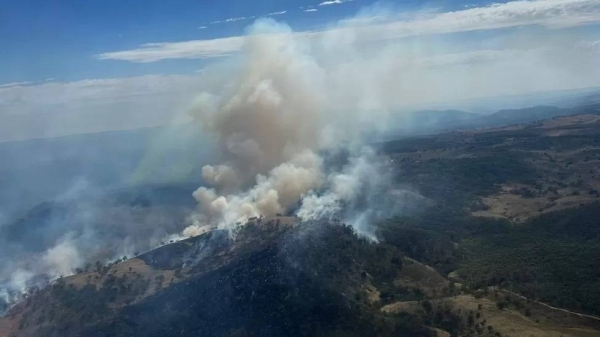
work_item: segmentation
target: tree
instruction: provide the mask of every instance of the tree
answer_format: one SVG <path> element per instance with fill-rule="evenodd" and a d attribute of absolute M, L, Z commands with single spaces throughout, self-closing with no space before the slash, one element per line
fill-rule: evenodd
<path fill-rule="evenodd" d="M 473 326 L 475 322 L 475 321 L 474 317 L 472 313 L 470 313 L 467 318 L 467 322 L 468 326 Z"/>
<path fill-rule="evenodd" d="M 421 304 L 425 310 L 428 314 L 431 313 L 431 312 L 433 308 L 431 302 L 428 300 L 425 300 L 421 301 Z"/>

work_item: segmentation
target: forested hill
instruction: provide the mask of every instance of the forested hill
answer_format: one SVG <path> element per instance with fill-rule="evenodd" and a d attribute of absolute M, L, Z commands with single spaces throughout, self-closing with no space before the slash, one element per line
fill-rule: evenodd
<path fill-rule="evenodd" d="M 92 264 L 76 275 L 60 279 L 48 287 L 30 290 L 30 294 L 0 319 L 0 336 L 256 336 L 556 336 L 597 337 L 600 329 L 600 273 L 600 193 L 600 115 L 582 114 L 499 128 L 456 132 L 384 142 L 377 150 L 394 164 L 394 184 L 421 197 L 422 205 L 376 224 L 378 244 L 356 235 L 351 227 L 336 221 L 300 223 L 294 216 L 251 221 L 232 238 L 226 231 L 216 231 L 165 246 L 133 258 L 126 257 L 108 265 Z"/>

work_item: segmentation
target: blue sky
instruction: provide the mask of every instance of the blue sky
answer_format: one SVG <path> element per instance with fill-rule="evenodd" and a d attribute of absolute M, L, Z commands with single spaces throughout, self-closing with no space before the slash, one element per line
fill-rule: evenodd
<path fill-rule="evenodd" d="M 330 22 L 354 15 L 363 8 L 376 2 L 371 0 L 357 0 L 336 4 L 318 6 L 325 1 L 313 0 L 268 0 L 260 1 L 238 0 L 191 0 L 175 1 L 149 0 L 144 2 L 115 0 L 66 1 L 21 0 L 5 2 L 0 13 L 0 43 L 4 52 L 0 54 L 0 83 L 21 82 L 38 82 L 51 78 L 62 81 L 69 81 L 90 78 L 116 77 L 158 73 L 184 73 L 193 71 L 203 64 L 203 60 L 152 63 L 143 65 L 119 62 L 99 62 L 95 55 L 108 51 L 132 49 L 145 43 L 210 39 L 243 34 L 245 27 L 254 20 L 248 17 L 266 16 L 270 13 L 286 12 L 272 17 L 287 23 L 296 30 L 307 30 L 318 29 Z M 473 3 L 469 1 L 445 1 L 427 2 L 413 1 L 380 2 L 380 6 L 395 7 L 399 11 L 410 11 L 429 7 L 447 10 L 460 8 Z M 242 17 L 248 19 L 216 24 L 212 22 Z M 312 8 L 318 11 L 303 12 Z"/>
<path fill-rule="evenodd" d="M 27 82 L 42 82 L 48 79 L 67 81 L 95 78 L 108 78 L 154 74 L 185 74 L 201 68 L 206 62 L 204 58 L 138 64 L 127 62 L 109 62 L 98 60 L 97 55 L 107 52 L 132 49 L 147 43 L 213 39 L 244 34 L 245 28 L 257 18 L 270 17 L 288 24 L 296 31 L 318 30 L 340 19 L 351 17 L 370 7 L 391 9 L 398 13 L 420 11 L 429 9 L 444 12 L 489 6 L 494 3 L 505 3 L 510 1 L 443 0 L 433 1 L 405 0 L 387 1 L 360 0 L 342 1 L 308 0 L 266 0 L 262 1 L 234 0 L 210 1 L 188 0 L 171 1 L 151 0 L 145 2 L 112 0 L 72 1 L 23 0 L 4 3 L 0 12 L 0 43 L 4 52 L 0 54 L 0 84 Z M 598 27 L 582 27 L 581 34 L 598 35 Z M 458 37 L 465 43 L 478 39 L 477 33 L 472 39 Z M 484 30 L 482 34 L 495 34 L 495 31 Z M 223 22 L 228 19 L 235 19 L 230 22 Z"/>
<path fill-rule="evenodd" d="M 0 31 L 6 32 L 0 36 L 0 41 L 5 51 L 0 56 L 1 82 L 41 81 L 49 78 L 72 80 L 91 77 L 101 77 L 126 76 L 165 71 L 183 72 L 197 67 L 198 60 L 187 64 L 154 64 L 143 66 L 113 62 L 100 62 L 93 56 L 106 51 L 133 48 L 147 42 L 177 41 L 214 38 L 242 34 L 245 26 L 249 24 L 248 20 L 219 24 L 209 24 L 214 21 L 281 11 L 290 6 L 296 7 L 307 5 L 307 1 L 290 1 L 283 5 L 281 1 L 262 1 L 258 3 L 243 0 L 229 1 L 169 1 L 153 0 L 144 2 L 111 0 L 105 1 L 36 1 L 27 0 L 13 2 L 0 12 Z M 301 12 L 294 13 L 289 15 L 281 15 L 281 19 L 302 27 L 317 25 L 316 16 Z M 208 29 L 197 29 L 206 25 Z"/>
<path fill-rule="evenodd" d="M 234 68 L 249 33 L 256 30 L 263 18 L 273 19 L 271 32 L 311 45 L 311 59 L 326 73 L 334 73 L 346 64 L 352 64 L 359 74 L 368 73 L 378 90 L 394 89 L 400 93 L 384 105 L 393 110 L 400 106 L 416 106 L 467 98 L 600 86 L 600 0 L 529 0 L 477 1 L 465 0 L 409 1 L 337 0 L 293 0 L 147 1 L 119 0 L 61 1 L 23 0 L 4 1 L 0 7 L 0 140 L 23 139 L 166 124 L 185 109 L 201 91 L 216 92 L 228 79 L 221 75 Z"/>

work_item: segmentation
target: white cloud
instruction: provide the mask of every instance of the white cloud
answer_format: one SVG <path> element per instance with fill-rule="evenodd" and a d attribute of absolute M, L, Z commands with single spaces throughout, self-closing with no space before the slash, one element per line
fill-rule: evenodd
<path fill-rule="evenodd" d="M 249 16 L 247 17 L 236 17 L 228 18 L 223 20 L 213 21 L 208 24 L 214 24 L 229 23 L 246 20 L 253 19 L 257 17 L 255 16 Z"/>
<path fill-rule="evenodd" d="M 205 88 L 205 82 L 210 77 L 203 75 L 157 75 L 111 79 L 94 79 L 63 83 L 57 82 L 45 82 L 37 85 L 5 87 L 0 89 L 0 141 L 59 136 L 71 134 L 135 128 L 167 124 L 190 103 L 195 94 Z"/>
<path fill-rule="evenodd" d="M 229 18 L 223 21 L 226 22 L 234 22 L 249 19 L 246 17 L 236 17 L 232 18 Z M 254 17 L 249 17 L 252 18 Z"/>
<path fill-rule="evenodd" d="M 234 17 L 222 20 L 214 21 L 213 21 L 208 24 L 214 24 L 229 23 L 246 20 L 253 19 L 254 19 L 258 16 L 251 16 L 245 17 Z M 278 11 L 265 14 L 265 16 L 273 16 L 282 15 L 287 13 L 287 9 L 282 11 Z M 198 29 L 203 29 L 207 28 L 206 26 L 202 26 Z"/>
<path fill-rule="evenodd" d="M 344 19 L 339 22 L 341 26 L 352 26 L 356 27 L 359 26 L 376 24 L 377 23 L 386 22 L 390 20 L 390 15 L 370 15 L 368 16 L 359 16 L 347 19 Z"/>
<path fill-rule="evenodd" d="M 591 51 L 600 52 L 600 40 L 596 40 L 594 41 L 583 41 L 577 44 L 577 48 L 578 47 L 582 49 Z"/>
<path fill-rule="evenodd" d="M 285 11 L 272 12 L 267 14 L 267 16 L 273 16 L 282 15 L 287 13 L 287 10 L 283 10 Z"/>
<path fill-rule="evenodd" d="M 597 57 L 599 42 L 593 41 L 560 43 L 553 46 L 519 49 L 509 45 L 497 49 L 467 50 L 434 54 L 416 50 L 407 53 L 403 46 L 398 49 L 385 47 L 378 50 L 377 54 L 357 59 L 346 59 L 343 43 L 334 37 L 332 55 L 316 61 L 330 74 L 335 84 L 338 76 L 344 87 L 359 92 L 368 88 L 376 95 L 393 97 L 389 103 L 400 106 L 415 106 L 445 102 L 449 100 L 539 91 L 577 88 L 600 85 L 600 58 Z M 57 136 L 70 134 L 134 128 L 167 124 L 173 117 L 185 112 L 199 93 L 230 86 L 228 71 L 236 72 L 235 62 L 224 60 L 189 75 L 157 75 L 116 79 L 86 80 L 66 83 L 50 82 L 35 85 L 0 88 L 0 141 Z M 347 83 L 349 74 L 355 74 L 356 83 Z M 351 109 L 356 102 L 348 100 L 349 107 L 336 107 L 336 109 Z M 329 93 L 333 95 L 347 95 L 344 91 Z M 444 46 L 437 46 L 436 51 Z"/>
<path fill-rule="evenodd" d="M 0 107 L 5 108 L 24 102 L 34 102 L 44 105 L 50 105 L 83 102 L 100 101 L 113 101 L 139 95 L 169 93 L 184 85 L 189 86 L 200 79 L 181 75 L 148 75 L 136 77 L 108 79 L 93 79 L 62 83 L 56 82 L 49 82 L 37 85 L 4 87 L 0 90 Z"/>
<path fill-rule="evenodd" d="M 416 64 L 427 67 L 436 66 L 459 65 L 466 64 L 471 65 L 477 63 L 495 62 L 512 59 L 516 58 L 529 52 L 526 50 L 504 49 L 505 50 L 477 50 L 460 53 L 443 54 L 443 55 L 423 57 L 415 60 Z M 538 51 L 536 49 L 531 51 Z"/>
<path fill-rule="evenodd" d="M 556 28 L 574 26 L 595 22 L 600 22 L 600 2 L 596 0 L 536 0 L 530 1 L 520 0 L 501 4 L 494 4 L 489 6 L 472 8 L 451 12 L 429 14 L 415 20 L 393 22 L 385 24 L 375 25 L 364 28 L 362 33 L 372 38 L 379 36 L 380 39 L 432 34 L 438 34 L 514 27 L 530 25 L 539 25 L 551 28 Z"/>
<path fill-rule="evenodd" d="M 24 81 L 22 82 L 14 82 L 2 84 L 0 84 L 0 88 L 6 88 L 23 86 L 28 85 L 33 83 L 31 82 Z"/>
<path fill-rule="evenodd" d="M 439 34 L 523 26 L 536 24 L 552 28 L 573 26 L 596 22 L 600 22 L 600 0 L 519 0 L 510 2 L 482 7 L 469 8 L 452 12 L 434 13 L 429 12 L 421 13 L 412 19 L 405 19 L 382 23 L 378 22 L 357 27 L 352 25 L 334 28 L 327 31 L 295 33 L 312 38 L 331 33 L 342 34 L 347 33 L 359 41 L 373 41 L 423 35 Z M 99 55 L 99 59 L 111 59 L 138 62 L 151 62 L 165 59 L 182 58 L 202 58 L 222 56 L 238 51 L 242 46 L 243 39 L 239 36 L 219 39 L 178 42 L 152 43 L 143 45 L 139 48 L 131 50 L 104 53 Z M 303 11 L 308 12 L 314 12 L 318 9 L 312 8 Z"/>
<path fill-rule="evenodd" d="M 318 4 L 318 6 L 324 6 L 331 5 L 342 4 L 346 2 L 350 2 L 354 0 L 328 0 L 330 1 L 325 1 Z"/>
<path fill-rule="evenodd" d="M 108 59 L 122 60 L 143 63 L 175 58 L 185 59 L 219 57 L 227 55 L 237 51 L 242 47 L 243 41 L 243 37 L 233 37 L 209 40 L 197 40 L 181 42 L 165 43 L 151 43 L 142 45 L 139 49 L 104 53 L 99 55 L 98 58 L 103 60 Z"/>

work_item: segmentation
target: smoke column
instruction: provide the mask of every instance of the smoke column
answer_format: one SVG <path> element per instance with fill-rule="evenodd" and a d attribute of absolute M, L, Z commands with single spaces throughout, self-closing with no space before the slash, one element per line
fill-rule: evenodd
<path fill-rule="evenodd" d="M 331 48 L 332 36 L 324 36 L 328 49 L 318 51 L 319 42 L 312 37 L 295 34 L 286 26 L 270 20 L 258 20 L 249 30 L 244 44 L 240 69 L 232 81 L 218 92 L 205 92 L 200 94 L 190 112 L 206 131 L 217 139 L 223 159 L 220 164 L 203 166 L 202 173 L 208 187 L 202 186 L 192 194 L 198 202 L 198 208 L 191 218 L 192 225 L 184 230 L 184 236 L 195 236 L 214 228 L 235 229 L 237 225 L 244 224 L 248 218 L 261 216 L 270 217 L 299 207 L 297 214 L 301 219 L 310 220 L 335 214 L 354 201 L 365 187 L 366 181 L 374 179 L 376 168 L 362 156 L 376 157 L 370 151 L 361 149 L 362 134 L 373 131 L 376 125 L 365 118 L 369 113 L 384 111 L 385 104 L 366 81 L 358 91 L 362 78 L 355 72 L 344 72 L 347 62 L 331 67 L 332 61 L 341 52 Z M 340 172 L 331 172 L 324 164 L 323 153 L 334 151 L 339 148 L 349 149 L 353 156 Z M 360 55 L 351 56 L 345 43 L 345 50 L 340 51 L 356 65 Z M 374 73 L 365 68 L 365 77 L 373 77 Z"/>

